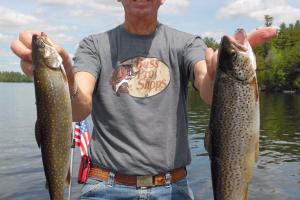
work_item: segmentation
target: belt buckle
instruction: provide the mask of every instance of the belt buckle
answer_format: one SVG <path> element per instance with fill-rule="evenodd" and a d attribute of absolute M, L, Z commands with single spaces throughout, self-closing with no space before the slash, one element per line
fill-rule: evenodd
<path fill-rule="evenodd" d="M 151 176 L 137 176 L 137 187 L 149 187 L 153 186 L 153 177 Z"/>

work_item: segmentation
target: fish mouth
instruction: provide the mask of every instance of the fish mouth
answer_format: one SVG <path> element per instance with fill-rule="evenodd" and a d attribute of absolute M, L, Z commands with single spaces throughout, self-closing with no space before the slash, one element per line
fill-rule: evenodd
<path fill-rule="evenodd" d="M 246 44 L 240 44 L 239 41 L 237 41 L 231 37 L 229 36 L 225 36 L 222 38 L 222 42 L 225 48 L 229 50 L 231 52 L 247 52 L 248 49 L 247 48 L 245 45 Z"/>
<path fill-rule="evenodd" d="M 34 34 L 32 37 L 32 43 L 35 47 L 40 48 L 45 48 L 45 44 L 40 35 Z"/>
<path fill-rule="evenodd" d="M 32 36 L 32 56 L 33 62 L 34 60 L 37 66 L 39 65 L 37 64 L 42 62 L 52 69 L 58 69 L 60 68 L 62 63 L 62 59 L 58 53 L 55 48 L 55 45 L 51 40 L 46 34 L 42 32 L 41 34 L 36 34 Z"/>
<path fill-rule="evenodd" d="M 250 60 L 249 63 L 252 66 L 256 66 L 255 61 L 252 61 L 252 56 L 253 52 L 247 39 L 246 33 L 242 29 L 237 31 L 234 37 L 227 36 L 223 36 L 221 43 L 218 61 L 221 72 L 222 71 L 231 78 L 242 82 L 247 83 L 252 80 L 255 75 L 255 67 L 251 67 L 253 68 L 253 70 L 247 69 L 250 67 L 243 67 L 243 71 L 241 67 L 246 60 Z M 241 69 L 243 72 L 241 74 Z"/>
<path fill-rule="evenodd" d="M 46 44 L 47 45 L 51 47 L 55 46 L 52 44 L 54 43 L 50 41 L 46 33 L 42 32 L 41 31 L 41 35 L 35 34 L 32 36 L 32 44 L 36 46 L 38 48 L 45 48 Z"/>

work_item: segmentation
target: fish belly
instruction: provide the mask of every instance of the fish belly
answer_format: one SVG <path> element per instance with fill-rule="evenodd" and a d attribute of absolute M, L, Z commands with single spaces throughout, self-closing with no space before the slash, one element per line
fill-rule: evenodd
<path fill-rule="evenodd" d="M 37 124 L 36 130 L 39 137 L 44 169 L 45 174 L 49 190 L 50 198 L 54 200 L 63 200 L 65 182 L 69 166 L 72 129 L 72 117 L 70 97 L 68 88 L 61 72 L 43 68 L 34 72 L 35 89 L 36 93 L 37 117 Z"/>
<path fill-rule="evenodd" d="M 250 181 L 254 164 L 257 159 L 259 140 L 259 105 L 257 88 L 256 83 L 256 79 L 251 83 L 247 84 L 231 79 L 223 74 L 219 74 L 216 78 L 213 101 L 212 105 L 210 122 L 209 127 L 211 135 L 211 166 L 214 196 L 216 200 L 243 200 L 248 198 L 248 185 Z"/>

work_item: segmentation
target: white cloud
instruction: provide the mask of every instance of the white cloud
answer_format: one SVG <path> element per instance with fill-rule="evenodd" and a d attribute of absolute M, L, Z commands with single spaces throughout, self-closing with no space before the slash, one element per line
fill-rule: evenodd
<path fill-rule="evenodd" d="M 90 1 L 82 0 L 63 0 L 65 1 L 57 0 L 37 0 L 41 8 L 50 8 L 66 13 L 67 17 L 76 17 L 85 18 L 82 20 L 87 20 L 94 19 L 95 17 L 99 18 L 99 22 L 104 26 L 108 26 L 110 27 L 122 23 L 124 19 L 124 13 L 123 8 L 121 3 L 116 0 L 88 0 Z M 162 7 L 160 13 L 167 14 L 176 14 L 181 13 L 182 9 L 187 8 L 190 3 L 190 0 L 167 0 L 165 4 Z"/>
<path fill-rule="evenodd" d="M 56 42 L 60 44 L 65 43 L 74 43 L 72 42 L 76 41 L 74 37 L 70 35 L 63 33 L 59 33 L 54 35 L 53 33 L 53 37 Z"/>
<path fill-rule="evenodd" d="M 0 60 L 0 71 L 20 71 L 20 65 L 19 61 L 14 61 L 15 59 L 15 57 L 11 51 L 0 49 L 0 55 L 1 59 Z"/>
<path fill-rule="evenodd" d="M 46 25 L 40 24 L 38 30 L 41 30 L 45 32 L 56 42 L 60 44 L 68 43 L 72 43 L 77 40 L 73 37 L 72 33 L 78 30 L 78 28 L 74 26 L 54 26 L 50 25 L 44 26 Z"/>
<path fill-rule="evenodd" d="M 181 12 L 181 11 L 189 6 L 190 2 L 190 0 L 167 0 L 163 6 L 162 5 L 161 10 L 163 13 L 170 14 L 177 14 Z"/>
<path fill-rule="evenodd" d="M 24 25 L 38 23 L 40 20 L 32 15 L 20 13 L 19 11 L 16 11 L 0 5 L 0 14 L 1 12 L 0 19 L 0 30 L 21 26 L 26 26 Z"/>
<path fill-rule="evenodd" d="M 217 17 L 220 19 L 227 19 L 231 18 L 245 15 L 260 21 L 264 21 L 264 15 L 271 15 L 274 19 L 274 23 L 279 24 L 283 22 L 288 23 L 293 23 L 300 18 L 300 9 L 290 5 L 287 0 L 234 0 L 223 7 L 219 11 Z"/>
<path fill-rule="evenodd" d="M 22 72 L 20 65 L 20 62 L 9 62 L 1 63 L 0 61 L 0 71 L 11 71 L 18 72 Z"/>
<path fill-rule="evenodd" d="M 65 1 L 57 0 L 39 0 L 36 2 L 43 4 L 51 5 L 56 6 L 65 5 L 69 5 L 71 6 L 86 3 L 84 2 L 88 3 L 84 0 L 63 0 Z"/>
<path fill-rule="evenodd" d="M 14 54 L 10 51 L 7 51 L 0 49 L 0 57 L 3 57 L 1 58 L 6 57 L 12 57 L 13 55 Z"/>
<path fill-rule="evenodd" d="M 208 37 L 212 38 L 218 42 L 220 42 L 222 37 L 227 34 L 223 33 L 225 32 L 219 31 L 215 31 L 217 32 L 205 32 L 201 34 L 200 34 L 202 38 L 207 37 Z"/>
<path fill-rule="evenodd" d="M 10 39 L 10 36 L 9 35 L 0 33 L 0 42 L 4 42 Z"/>
<path fill-rule="evenodd" d="M 103 13 L 108 14 L 115 17 L 122 17 L 124 12 L 121 3 L 116 0 L 88 0 L 90 1 L 82 0 L 63 0 L 65 1 L 59 0 L 37 0 L 42 5 L 46 5 L 56 7 L 58 8 L 63 7 L 68 7 L 69 13 L 74 16 L 84 16 L 86 17 L 99 15 L 99 13 Z M 181 11 L 189 6 L 191 0 L 167 0 L 161 8 L 161 13 L 172 14 L 177 14 Z"/>
<path fill-rule="evenodd" d="M 90 1 L 82 0 L 63 0 L 65 1 L 57 0 L 37 0 L 40 5 L 50 6 L 58 8 L 67 8 L 67 11 L 68 9 L 70 15 L 82 17 L 83 16 L 94 16 L 105 13 L 105 14 L 109 14 L 114 16 L 118 16 L 123 13 L 123 10 L 121 6 L 121 3 L 119 3 L 115 0 L 88 0 Z"/>
<path fill-rule="evenodd" d="M 1 30 L 0 37 L 0 42 L 4 42 L 11 39 L 19 32 L 25 30 L 33 30 L 44 31 L 51 35 L 55 35 L 54 40 L 62 44 L 73 41 L 74 39 L 73 37 L 67 34 L 68 33 L 76 31 L 77 27 L 73 26 L 69 26 L 63 25 L 54 26 L 50 24 L 42 17 L 36 17 L 35 15 L 25 14 L 20 11 L 14 10 L 6 7 L 0 6 L 0 32 Z"/>
<path fill-rule="evenodd" d="M 44 29 L 47 31 L 49 31 L 53 33 L 69 32 L 70 31 L 76 31 L 79 29 L 75 26 L 64 26 L 66 25 L 53 26 L 49 25 L 51 26 L 48 26 Z"/>

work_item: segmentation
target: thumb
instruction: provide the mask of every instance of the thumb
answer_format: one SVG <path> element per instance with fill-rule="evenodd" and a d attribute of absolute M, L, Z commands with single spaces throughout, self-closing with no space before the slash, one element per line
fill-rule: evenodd
<path fill-rule="evenodd" d="M 278 30 L 274 27 L 262 27 L 264 28 L 260 28 L 249 34 L 248 33 L 248 38 L 249 42 L 252 47 L 253 48 L 266 42 L 270 40 L 276 36 Z"/>
<path fill-rule="evenodd" d="M 68 53 L 65 49 L 58 46 L 55 46 L 55 47 L 57 50 L 59 54 L 62 58 L 63 59 L 63 63 L 65 70 L 67 74 L 68 75 L 72 70 L 72 63 L 71 58 Z"/>
<path fill-rule="evenodd" d="M 63 48 L 58 45 L 54 42 L 53 41 L 49 36 L 48 38 L 47 34 L 43 32 L 42 35 L 43 33 L 46 37 L 47 36 L 47 41 L 53 46 L 61 57 L 62 57 L 63 61 L 63 65 L 65 69 L 67 76 L 70 71 L 71 71 L 72 67 L 72 63 L 69 55 L 67 51 Z"/>

